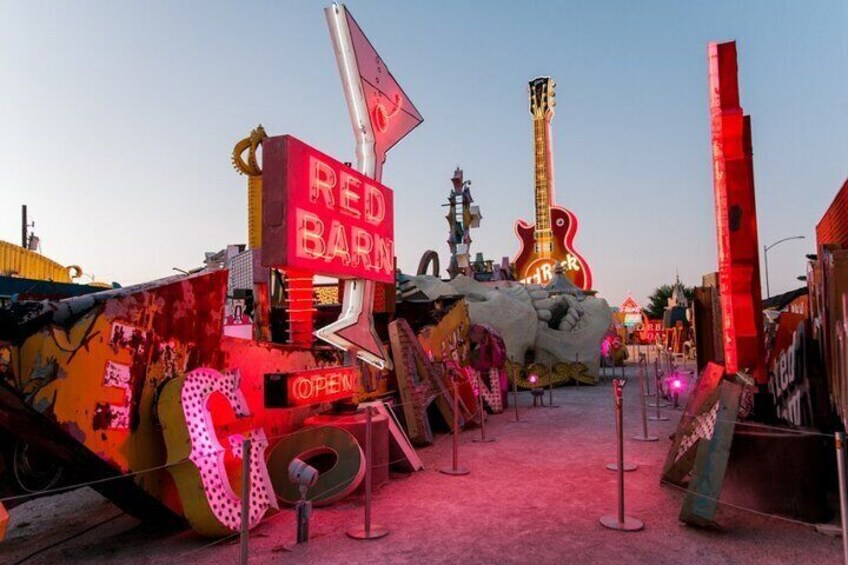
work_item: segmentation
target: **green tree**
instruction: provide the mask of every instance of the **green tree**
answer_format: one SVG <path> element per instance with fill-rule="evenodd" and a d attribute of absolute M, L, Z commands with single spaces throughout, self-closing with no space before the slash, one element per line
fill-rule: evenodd
<path fill-rule="evenodd" d="M 668 300 L 672 295 L 675 286 L 666 284 L 655 288 L 652 294 L 648 297 L 649 303 L 647 307 L 643 308 L 648 317 L 654 319 L 661 319 L 668 303 Z M 684 287 L 684 295 L 690 300 L 694 298 L 694 287 Z"/>

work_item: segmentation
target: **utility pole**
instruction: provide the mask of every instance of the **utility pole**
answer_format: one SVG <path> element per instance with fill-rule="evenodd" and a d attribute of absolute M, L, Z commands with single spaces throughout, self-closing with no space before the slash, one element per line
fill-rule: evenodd
<path fill-rule="evenodd" d="M 21 244 L 23 248 L 27 249 L 27 238 L 28 240 L 27 233 L 28 230 L 27 225 L 27 206 L 22 204 L 22 226 L 21 224 L 22 235 Z"/>

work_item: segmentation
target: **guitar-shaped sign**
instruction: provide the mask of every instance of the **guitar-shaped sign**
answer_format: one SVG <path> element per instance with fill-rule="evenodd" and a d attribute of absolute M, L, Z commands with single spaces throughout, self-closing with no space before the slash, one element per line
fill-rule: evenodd
<path fill-rule="evenodd" d="M 578 226 L 577 218 L 572 212 L 564 208 L 552 205 L 554 187 L 550 124 L 554 114 L 554 83 L 550 77 L 539 77 L 529 82 L 530 100 L 530 110 L 534 125 L 535 193 L 536 225 L 520 220 L 515 224 L 515 231 L 521 243 L 521 249 L 513 260 L 518 280 L 526 283 L 547 284 L 553 275 L 555 266 L 561 263 L 565 273 L 578 288 L 589 291 L 592 286 L 591 271 L 582 256 L 573 249 L 573 242 Z"/>

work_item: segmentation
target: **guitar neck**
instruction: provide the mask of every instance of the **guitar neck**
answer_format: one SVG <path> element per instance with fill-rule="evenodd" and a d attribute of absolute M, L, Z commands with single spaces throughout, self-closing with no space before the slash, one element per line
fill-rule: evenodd
<path fill-rule="evenodd" d="M 549 117 L 534 117 L 534 122 L 535 194 L 536 216 L 536 240 L 548 240 L 552 237 L 551 228 L 551 214 L 550 209 L 551 205 L 552 183 L 550 167 Z"/>

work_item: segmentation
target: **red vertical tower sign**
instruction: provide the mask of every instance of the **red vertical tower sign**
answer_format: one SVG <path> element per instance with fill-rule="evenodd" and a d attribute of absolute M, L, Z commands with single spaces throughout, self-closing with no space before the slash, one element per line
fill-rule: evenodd
<path fill-rule="evenodd" d="M 726 372 L 733 373 L 748 368 L 758 384 L 767 384 L 764 355 L 758 237 L 753 174 L 750 117 L 743 114 L 739 99 L 736 42 L 709 43 L 710 111 L 713 155 L 715 208 L 718 248 L 720 300 L 724 329 L 724 345 Z"/>

